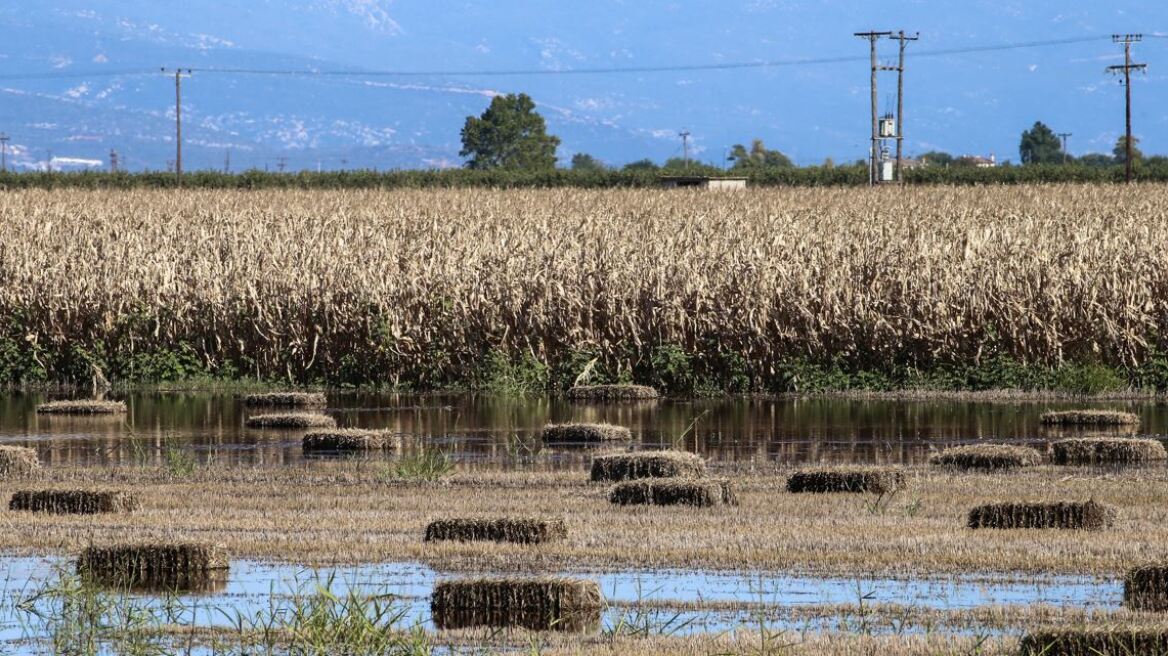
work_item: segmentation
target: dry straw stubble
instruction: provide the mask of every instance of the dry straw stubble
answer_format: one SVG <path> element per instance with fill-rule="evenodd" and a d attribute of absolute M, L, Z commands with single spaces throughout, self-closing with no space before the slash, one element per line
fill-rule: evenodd
<path fill-rule="evenodd" d="M 1035 449 L 1022 446 L 994 444 L 960 446 L 947 449 L 931 457 L 929 462 L 934 465 L 959 470 L 981 470 L 985 471 L 1006 470 L 1039 465 L 1043 462 L 1043 455 Z"/>
<path fill-rule="evenodd" d="M 13 511 L 23 511 L 56 514 L 93 514 L 131 512 L 140 508 L 140 503 L 136 496 L 128 492 L 116 490 L 22 490 L 14 493 L 10 500 L 9 509 Z"/>
<path fill-rule="evenodd" d="M 645 451 L 599 455 L 593 458 L 589 477 L 593 482 L 604 481 L 623 481 L 643 478 L 702 477 L 705 473 L 705 460 L 698 455 L 680 451 Z"/>
<path fill-rule="evenodd" d="M 603 600 L 599 586 L 595 581 L 561 578 L 482 578 L 465 580 L 440 581 L 435 585 L 431 599 L 431 612 L 438 629 L 453 629 L 477 626 L 520 627 L 536 630 L 551 630 L 577 632 L 596 626 L 599 622 Z"/>
<path fill-rule="evenodd" d="M 970 511 L 967 522 L 968 528 L 1013 529 L 1048 529 L 1103 530 L 1112 526 L 1118 513 L 1114 506 L 1093 501 L 1083 502 L 1064 502 L 1043 503 L 1003 503 L 978 506 Z"/>
<path fill-rule="evenodd" d="M 432 521 L 427 527 L 424 538 L 425 542 L 446 541 L 483 541 L 506 542 L 524 544 L 536 544 L 565 539 L 567 535 L 567 529 L 563 520 L 534 518 L 453 518 Z"/>
<path fill-rule="evenodd" d="M 18 478 L 32 475 L 40 469 L 40 463 L 36 450 L 31 448 L 11 446 L 0 446 L 0 478 Z"/>

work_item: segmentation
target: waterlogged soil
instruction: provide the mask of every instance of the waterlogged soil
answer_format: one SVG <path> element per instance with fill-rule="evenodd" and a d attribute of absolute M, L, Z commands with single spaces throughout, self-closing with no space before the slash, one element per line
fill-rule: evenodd
<path fill-rule="evenodd" d="M 508 397 L 470 394 L 417 396 L 384 394 L 331 393 L 325 410 L 340 426 L 390 430 L 406 435 L 408 448 L 433 446 L 449 453 L 462 469 L 577 469 L 590 457 L 584 445 L 542 446 L 537 435 L 545 423 L 604 422 L 628 426 L 633 434 L 632 448 L 682 447 L 716 461 L 732 463 L 923 463 L 936 450 L 952 445 L 991 440 L 1037 445 L 1064 435 L 1041 427 L 1038 416 L 1045 410 L 1085 406 L 1065 401 L 1004 402 L 1000 401 L 722 398 L 609 405 L 578 404 L 542 397 Z M 202 464 L 295 465 L 305 460 L 300 447 L 301 432 L 245 429 L 245 417 L 257 410 L 245 408 L 236 394 L 151 392 L 115 396 L 126 401 L 131 411 L 125 416 L 69 417 L 37 415 L 34 408 L 51 397 L 40 394 L 0 395 L 0 444 L 35 447 L 44 464 L 81 466 L 163 464 L 166 452 L 183 451 Z M 1137 412 L 1141 418 L 1140 435 L 1168 435 L 1168 406 L 1148 401 L 1111 401 L 1086 405 Z"/>
<path fill-rule="evenodd" d="M 1006 575 L 983 575 L 909 580 L 885 578 L 822 578 L 773 573 L 729 574 L 692 570 L 566 571 L 559 575 L 594 580 L 601 586 L 606 603 L 599 623 L 586 630 L 590 633 L 639 630 L 677 636 L 724 632 L 759 623 L 774 631 L 816 632 L 858 629 L 875 634 L 918 634 L 944 627 L 956 634 L 1008 635 L 1020 632 L 1006 620 L 990 626 L 971 624 L 952 626 L 951 622 L 963 612 L 992 607 L 995 615 L 1006 618 L 1042 607 L 1053 616 L 1070 609 L 1080 613 L 1110 613 L 1121 609 L 1122 583 L 1114 579 L 1067 576 L 1030 577 L 1025 580 Z M 227 580 L 217 589 L 197 595 L 135 594 L 129 596 L 175 624 L 225 629 L 251 625 L 291 607 L 291 599 L 326 589 L 342 600 L 348 592 L 392 598 L 403 628 L 418 626 L 435 631 L 428 601 L 435 582 L 461 575 L 436 571 L 420 563 L 402 562 L 352 566 L 335 569 L 312 569 L 293 565 L 241 560 L 232 562 Z M 72 568 L 63 558 L 9 557 L 1 559 L 5 570 L 0 601 L 0 645 L 40 640 L 42 625 L 34 612 L 43 608 L 39 595 Z M 910 608 L 927 622 L 914 623 L 903 611 L 890 612 L 891 608 Z M 115 598 L 125 593 L 109 591 Z"/>

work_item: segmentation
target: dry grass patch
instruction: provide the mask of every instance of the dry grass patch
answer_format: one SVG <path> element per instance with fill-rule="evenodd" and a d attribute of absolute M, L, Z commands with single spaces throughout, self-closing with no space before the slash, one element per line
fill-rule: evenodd
<path fill-rule="evenodd" d="M 1026 503 L 1002 503 L 979 506 L 970 511 L 967 522 L 968 528 L 1015 529 L 1066 529 L 1101 530 L 1112 527 L 1118 514 L 1115 506 L 1089 501 L 1084 502 Z"/>
<path fill-rule="evenodd" d="M 349 452 L 372 451 L 389 449 L 396 450 L 401 448 L 401 435 L 388 431 L 377 431 L 357 429 L 336 429 L 324 431 L 311 431 L 302 438 L 302 449 L 304 453 L 324 452 Z"/>
<path fill-rule="evenodd" d="M 140 507 L 140 503 L 134 495 L 124 491 L 74 490 L 24 490 L 13 493 L 8 508 L 13 511 L 23 511 L 56 514 L 88 514 L 132 512 Z"/>
<path fill-rule="evenodd" d="M 647 451 L 599 455 L 593 458 L 590 473 L 590 480 L 594 482 L 603 481 L 620 481 L 644 478 L 701 477 L 705 474 L 705 460 L 697 454 L 679 451 Z"/>
<path fill-rule="evenodd" d="M 648 386 L 625 384 L 607 384 L 603 385 L 594 385 L 574 386 L 567 391 L 567 398 L 574 401 L 593 401 L 600 402 L 650 400 L 659 398 L 659 394 L 656 389 Z"/>
<path fill-rule="evenodd" d="M 251 407 L 319 407 L 327 405 L 327 396 L 323 393 L 291 392 L 270 392 L 250 394 L 244 397 L 244 405 Z"/>
<path fill-rule="evenodd" d="M 1130 610 L 1162 612 L 1168 611 L 1168 566 L 1162 565 L 1145 565 L 1128 571 L 1124 580 L 1124 603 Z"/>
<path fill-rule="evenodd" d="M 789 476 L 786 486 L 787 491 L 793 493 L 858 493 L 891 494 L 902 489 L 907 485 L 904 470 L 894 469 L 862 468 L 837 468 L 799 471 Z"/>
<path fill-rule="evenodd" d="M 1052 446 L 1052 460 L 1055 464 L 1064 465 L 1119 464 L 1137 464 L 1168 459 L 1168 452 L 1160 441 L 1154 439 L 1111 437 L 1084 437 L 1057 441 Z"/>
<path fill-rule="evenodd" d="M 32 475 L 40 469 L 40 463 L 36 450 L 31 448 L 11 446 L 0 446 L 0 478 L 18 478 Z"/>
<path fill-rule="evenodd" d="M 458 541 L 462 542 L 479 541 L 507 542 L 525 544 L 536 544 L 565 539 L 568 535 L 565 523 L 561 520 L 529 518 L 453 518 L 433 521 L 427 526 L 424 539 L 427 542 L 440 541 Z"/>
<path fill-rule="evenodd" d="M 318 428 L 336 428 L 336 421 L 331 416 L 315 413 L 284 413 L 282 414 L 264 414 L 248 417 L 245 423 L 248 428 L 265 429 L 295 429 Z"/>
<path fill-rule="evenodd" d="M 560 578 L 521 579 L 509 578 L 481 578 L 468 580 L 440 581 L 435 585 L 431 599 L 431 611 L 436 626 L 442 630 L 479 626 L 520 627 L 535 630 L 549 630 L 578 632 L 598 625 L 603 600 L 599 585 L 594 581 Z"/>
<path fill-rule="evenodd" d="M 931 464 L 958 470 L 1008 470 L 1038 465 L 1043 462 L 1043 455 L 1035 449 L 1029 447 L 1009 445 L 964 445 L 947 449 L 929 458 Z"/>
<path fill-rule="evenodd" d="M 1040 420 L 1043 425 L 1054 426 L 1127 426 L 1138 425 L 1140 421 L 1138 415 L 1130 412 L 1106 410 L 1080 409 L 1065 411 L 1052 411 L 1043 413 Z"/>
<path fill-rule="evenodd" d="M 229 567 L 229 559 L 223 547 L 209 544 L 180 543 L 176 544 L 127 544 L 104 547 L 90 546 L 83 550 L 77 560 L 77 571 L 83 578 L 104 585 L 132 589 L 198 590 L 219 585 Z"/>
<path fill-rule="evenodd" d="M 71 415 L 102 415 L 127 413 L 128 409 L 125 403 L 120 401 L 88 400 L 61 400 L 39 404 L 36 409 L 37 414 Z"/>
<path fill-rule="evenodd" d="M 1136 627 L 1117 625 L 1118 626 L 1075 628 L 1053 628 L 1033 631 L 1022 637 L 1020 653 L 1024 656 L 1168 656 L 1168 626 Z"/>
<path fill-rule="evenodd" d="M 541 432 L 541 439 L 547 443 L 586 443 L 606 441 L 627 441 L 632 439 L 631 431 L 626 427 L 609 424 L 598 424 L 572 423 L 570 424 L 546 425 Z"/>
<path fill-rule="evenodd" d="M 609 498 L 610 502 L 619 505 L 686 505 L 700 507 L 711 507 L 726 504 L 737 504 L 737 499 L 731 483 L 726 480 L 708 479 L 685 480 L 681 479 L 644 479 L 619 483 L 610 491 Z"/>

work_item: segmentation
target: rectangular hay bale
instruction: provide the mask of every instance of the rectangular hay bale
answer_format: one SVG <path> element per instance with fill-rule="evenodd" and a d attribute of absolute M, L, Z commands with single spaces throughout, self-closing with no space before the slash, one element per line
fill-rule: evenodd
<path fill-rule="evenodd" d="M 609 496 L 610 502 L 620 505 L 685 505 L 699 507 L 711 507 L 725 504 L 736 505 L 737 499 L 730 481 L 721 479 L 643 479 L 618 483 L 611 491 Z"/>
<path fill-rule="evenodd" d="M 321 452 L 346 452 L 373 451 L 387 449 L 401 449 L 401 436 L 393 432 L 356 429 L 332 429 L 307 432 L 302 439 L 302 449 L 304 453 Z"/>
<path fill-rule="evenodd" d="M 1124 582 L 1124 605 L 1132 610 L 1155 612 L 1168 612 L 1168 565 L 1144 565 L 1127 571 Z"/>
<path fill-rule="evenodd" d="M 1113 526 L 1117 512 L 1114 507 L 1092 501 L 1084 502 L 1024 503 L 1008 503 L 990 504 L 976 507 L 970 511 L 967 524 L 970 529 L 990 528 L 995 529 L 1056 529 L 1079 530 L 1101 530 Z"/>
<path fill-rule="evenodd" d="M 795 472 L 787 479 L 787 490 L 791 493 L 859 493 L 890 494 L 902 489 L 907 485 L 904 471 L 895 469 L 847 468 L 833 469 L 807 470 Z"/>
<path fill-rule="evenodd" d="M 540 436 L 545 443 L 586 443 L 606 441 L 627 441 L 632 439 L 631 431 L 626 427 L 603 423 L 598 424 L 582 423 L 571 423 L 567 424 L 549 424 L 542 429 Z"/>
<path fill-rule="evenodd" d="M 985 471 L 1008 470 L 1039 465 L 1043 460 L 1042 454 L 1034 448 L 1014 445 L 996 444 L 977 444 L 949 448 L 930 458 L 930 463 L 937 466 L 961 470 L 981 470 Z"/>
<path fill-rule="evenodd" d="M 127 544 L 102 547 L 91 546 L 83 550 L 77 560 L 77 573 L 85 579 L 103 585 L 127 589 L 168 590 L 199 590 L 220 585 L 229 567 L 228 557 L 222 546 L 191 543 L 169 544 Z"/>
<path fill-rule="evenodd" d="M 431 595 L 431 612 L 436 626 L 441 630 L 446 630 L 481 626 L 498 627 L 517 627 L 540 631 L 583 632 L 599 625 L 602 600 L 600 585 L 594 581 L 563 578 L 481 578 L 437 582 Z"/>
<path fill-rule="evenodd" d="M 425 542 L 442 541 L 483 541 L 506 542 L 524 544 L 537 544 L 567 538 L 567 530 L 563 520 L 531 518 L 452 518 L 432 521 L 427 527 L 424 538 Z"/>
<path fill-rule="evenodd" d="M 1106 626 L 1083 628 L 1049 628 L 1029 632 L 1021 639 L 1020 652 L 1021 656 L 1168 656 L 1168 626 L 1149 627 Z"/>
<path fill-rule="evenodd" d="M 38 414 L 91 415 L 100 414 L 120 414 L 127 413 L 128 409 L 125 403 L 120 401 L 111 401 L 88 399 L 62 400 L 43 403 L 37 406 L 36 410 Z"/>
<path fill-rule="evenodd" d="M 1108 410 L 1078 409 L 1066 411 L 1052 411 L 1043 413 L 1040 420 L 1043 425 L 1064 426 L 1119 426 L 1139 424 L 1139 416 L 1130 412 Z"/>
<path fill-rule="evenodd" d="M 696 454 L 679 451 L 646 451 L 600 455 L 593 457 L 590 474 L 592 482 L 633 480 L 644 478 L 661 478 L 678 477 L 699 478 L 705 475 L 705 460 Z"/>
<path fill-rule="evenodd" d="M 336 421 L 331 416 L 315 413 L 284 413 L 282 414 L 264 414 L 248 417 L 245 423 L 248 428 L 263 429 L 296 429 L 319 428 L 336 428 Z"/>
<path fill-rule="evenodd" d="M 650 386 L 626 384 L 602 384 L 600 385 L 581 385 L 570 388 L 567 393 L 567 399 L 575 401 L 597 401 L 595 402 L 650 400 L 660 398 L 657 390 Z"/>
<path fill-rule="evenodd" d="M 1052 446 L 1052 461 L 1059 465 L 1133 464 L 1138 464 L 1146 462 L 1161 461 L 1168 459 L 1168 452 L 1160 441 L 1153 439 L 1117 437 L 1080 437 L 1057 441 Z"/>
<path fill-rule="evenodd" d="M 244 399 L 244 405 L 250 407 L 315 407 L 327 405 L 327 396 L 323 393 L 291 392 L 269 392 L 246 395 Z"/>
<path fill-rule="evenodd" d="M 38 512 L 54 514 L 90 514 L 132 512 L 140 507 L 138 499 L 133 495 L 125 491 L 97 490 L 22 490 L 14 493 L 10 499 L 9 510 L 16 511 Z"/>

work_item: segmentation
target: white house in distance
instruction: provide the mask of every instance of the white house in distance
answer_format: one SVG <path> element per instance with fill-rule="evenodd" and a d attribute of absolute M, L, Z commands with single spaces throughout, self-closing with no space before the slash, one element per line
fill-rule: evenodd
<path fill-rule="evenodd" d="M 683 176 L 661 176 L 660 180 L 663 188 L 698 188 L 716 190 L 732 190 L 745 189 L 747 185 L 747 178 L 734 176 Z"/>

